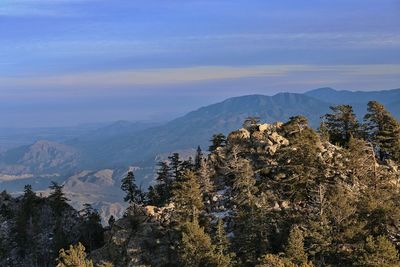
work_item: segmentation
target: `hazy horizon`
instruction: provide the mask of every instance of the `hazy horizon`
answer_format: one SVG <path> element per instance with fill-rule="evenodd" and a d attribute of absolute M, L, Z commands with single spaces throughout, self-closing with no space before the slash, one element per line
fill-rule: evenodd
<path fill-rule="evenodd" d="M 0 127 L 47 127 L 120 120 L 165 121 L 182 115 L 191 110 L 235 96 L 251 94 L 272 95 L 279 92 L 301 92 L 322 87 L 330 87 L 340 90 L 373 90 L 400 88 L 400 2 L 395 0 L 375 1 L 371 0 L 333 1 L 318 0 L 304 1 L 215 1 L 207 0 L 171 1 L 41 0 L 3 0 L 0 4 L 0 115 Z"/>

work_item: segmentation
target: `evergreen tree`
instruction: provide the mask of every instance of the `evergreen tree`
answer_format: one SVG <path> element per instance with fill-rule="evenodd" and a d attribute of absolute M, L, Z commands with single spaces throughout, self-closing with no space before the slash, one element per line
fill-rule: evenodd
<path fill-rule="evenodd" d="M 400 163 L 400 125 L 398 121 L 387 111 L 383 105 L 375 101 L 370 101 L 368 104 L 368 113 L 364 116 L 366 134 L 369 141 L 373 143 L 375 148 L 378 152 L 380 160 L 388 159 L 392 159 Z"/>
<path fill-rule="evenodd" d="M 69 249 L 67 250 L 61 249 L 59 253 L 59 256 L 57 260 L 57 267 L 92 267 L 94 266 L 92 260 L 87 259 L 87 256 L 85 251 L 85 247 L 80 243 L 76 244 L 78 245 L 70 245 Z"/>
<path fill-rule="evenodd" d="M 240 260 L 243 266 L 253 266 L 257 263 L 257 259 L 265 252 L 266 246 L 266 234 L 267 228 L 265 225 L 265 221 L 266 217 L 265 210 L 258 206 L 256 194 L 258 190 L 255 184 L 254 173 L 251 165 L 248 160 L 241 159 L 238 161 L 239 165 L 238 172 L 233 175 L 235 176 L 232 191 L 232 200 L 234 205 L 236 206 L 234 220 L 235 224 L 234 231 L 234 245 L 236 253 Z"/>
<path fill-rule="evenodd" d="M 122 179 L 121 189 L 126 193 L 126 197 L 125 195 L 124 200 L 126 202 L 138 204 L 143 204 L 143 194 L 136 184 L 135 181 L 134 173 L 131 171 L 129 171 L 126 177 Z"/>
<path fill-rule="evenodd" d="M 203 161 L 204 157 L 203 153 L 200 146 L 198 146 L 196 151 L 195 162 L 194 161 L 195 170 L 198 171 L 200 169 L 202 161 Z"/>
<path fill-rule="evenodd" d="M 209 146 L 209 150 L 211 153 L 215 151 L 218 147 L 224 147 L 226 143 L 226 136 L 221 133 L 217 134 L 214 134 L 211 140 L 212 144 L 213 145 Z"/>
<path fill-rule="evenodd" d="M 189 157 L 188 160 L 184 160 L 181 164 L 181 172 L 184 173 L 186 171 L 195 171 L 195 165 L 194 165 L 192 157 Z"/>
<path fill-rule="evenodd" d="M 89 251 L 93 251 L 93 250 L 102 246 L 103 244 L 103 228 L 101 224 L 101 218 L 98 212 L 89 204 L 84 204 L 84 208 L 80 212 L 83 222 L 80 228 L 81 234 L 81 240 L 83 244 Z"/>
<path fill-rule="evenodd" d="M 170 162 L 169 167 L 171 171 L 172 175 L 172 179 L 173 179 L 176 181 L 180 181 L 180 180 L 182 176 L 182 161 L 180 158 L 179 153 L 173 153 L 172 155 L 167 158 L 171 161 Z"/>
<path fill-rule="evenodd" d="M 193 267 L 209 266 L 222 267 L 229 266 L 224 264 L 219 265 L 218 258 L 214 253 L 214 247 L 211 242 L 211 238 L 205 233 L 203 228 L 199 225 L 196 219 L 192 221 L 184 223 L 182 227 L 182 239 L 181 239 L 179 252 L 180 256 L 180 261 L 182 266 Z"/>
<path fill-rule="evenodd" d="M 196 173 L 196 175 L 202 194 L 203 192 L 203 197 L 207 197 L 210 193 L 214 187 L 213 183 L 210 178 L 212 175 L 212 171 L 209 167 L 207 163 L 206 159 L 201 159 L 200 162 L 200 166 Z"/>
<path fill-rule="evenodd" d="M 63 189 L 64 185 L 60 185 L 56 182 L 52 181 L 50 186 L 48 187 L 52 190 L 48 198 L 51 202 L 53 207 L 54 212 L 60 217 L 62 213 L 67 204 L 68 199 L 65 195 L 63 191 Z"/>
<path fill-rule="evenodd" d="M 333 113 L 329 113 L 323 116 L 324 120 L 324 125 L 329 135 L 331 143 L 340 145 L 346 147 L 351 137 L 355 137 L 359 136 L 359 124 L 353 110 L 352 106 L 348 105 L 338 105 L 336 106 L 331 106 L 330 108 Z"/>
<path fill-rule="evenodd" d="M 157 172 L 156 183 L 154 186 L 150 186 L 148 190 L 148 198 L 149 204 L 159 206 L 163 206 L 170 201 L 173 181 L 170 172 L 170 168 L 166 162 L 159 162 L 158 165 L 159 166 Z"/>
<path fill-rule="evenodd" d="M 267 254 L 261 258 L 256 266 L 257 267 L 298 267 L 297 265 L 293 263 L 288 259 L 280 257 L 276 255 L 271 254 Z"/>
<path fill-rule="evenodd" d="M 291 230 L 289 236 L 287 245 L 285 250 L 285 254 L 287 258 L 288 258 L 294 263 L 299 265 L 308 261 L 307 256 L 307 255 L 304 250 L 304 238 L 302 232 L 299 228 L 298 226 L 294 226 Z"/>
<path fill-rule="evenodd" d="M 190 171 L 183 173 L 181 182 L 175 184 L 172 194 L 174 203 L 178 214 L 178 220 L 183 221 L 192 221 L 198 218 L 199 213 L 203 208 L 202 195 L 194 173 Z"/>
<path fill-rule="evenodd" d="M 20 253 L 23 254 L 31 248 L 35 246 L 35 241 L 33 237 L 34 226 L 35 206 L 38 199 L 36 195 L 33 191 L 31 185 L 24 185 L 24 193 L 22 197 L 22 202 L 19 210 L 16 216 L 15 230 L 16 236 L 16 241 L 20 250 Z"/>
<path fill-rule="evenodd" d="M 309 128 L 309 124 L 307 118 L 303 116 L 294 116 L 290 117 L 288 122 L 287 122 L 283 125 L 283 129 L 287 136 L 296 136 L 302 133 L 302 131 Z"/>
<path fill-rule="evenodd" d="M 370 235 L 367 239 L 363 253 L 360 262 L 359 261 L 360 266 L 371 267 L 387 267 L 400 266 L 400 261 L 398 253 L 395 247 L 386 237 L 382 236 L 378 236 L 376 239 L 371 236 Z"/>
<path fill-rule="evenodd" d="M 214 236 L 214 241 L 213 243 L 215 244 L 214 255 L 215 258 L 218 263 L 217 266 L 224 266 L 229 267 L 227 266 L 232 266 L 234 258 L 234 253 L 231 253 L 229 247 L 230 245 L 228 240 L 226 234 L 224 227 L 224 223 L 222 219 L 218 219 L 218 224 L 217 222 L 216 230 Z"/>

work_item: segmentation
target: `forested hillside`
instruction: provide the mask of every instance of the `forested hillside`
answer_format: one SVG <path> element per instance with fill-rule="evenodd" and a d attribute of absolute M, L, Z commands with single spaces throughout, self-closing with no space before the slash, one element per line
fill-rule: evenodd
<path fill-rule="evenodd" d="M 380 103 L 371 100 L 368 104 L 366 115 L 360 123 L 350 105 L 334 106 L 322 119 L 318 130 L 311 128 L 306 117 L 294 116 L 284 123 L 265 124 L 253 116 L 244 120 L 243 127 L 226 136 L 217 133 L 212 137 L 208 153 L 198 149 L 195 158 L 183 161 L 177 153 L 159 163 L 156 182 L 145 192 L 135 181 L 135 173 L 130 171 L 121 182 L 121 188 L 125 193 L 124 201 L 131 204 L 121 219 L 110 218 L 109 226 L 96 232 L 79 232 L 74 240 L 66 240 L 73 245 L 61 250 L 57 260 L 58 266 L 289 266 L 400 266 L 400 199 L 399 195 L 400 163 L 400 124 Z M 43 209 L 47 202 L 50 208 L 58 203 L 66 207 L 61 188 L 53 185 L 54 193 L 48 198 L 37 197 L 26 186 L 25 195 L 15 199 L 8 196 L 0 199 L 1 247 L 1 266 L 30 266 L 28 262 L 40 262 L 42 258 L 27 244 L 35 244 L 38 231 L 44 231 L 31 210 Z M 25 226 L 24 242 L 28 247 L 22 249 L 19 237 L 5 233 L 3 225 L 10 229 Z M 76 215 L 77 221 L 98 224 L 96 212 L 88 208 L 94 220 Z M 51 221 L 58 222 L 66 214 L 55 209 Z M 62 228 L 62 236 L 72 237 Z M 10 253 L 21 248 L 22 254 Z"/>

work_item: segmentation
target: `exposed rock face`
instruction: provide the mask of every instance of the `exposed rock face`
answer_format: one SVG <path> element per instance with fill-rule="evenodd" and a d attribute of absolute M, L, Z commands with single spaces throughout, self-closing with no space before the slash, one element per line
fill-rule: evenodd
<path fill-rule="evenodd" d="M 172 240 L 176 240 L 174 231 L 166 227 L 170 223 L 169 219 L 174 206 L 170 206 L 163 208 L 159 208 L 152 206 L 145 207 L 134 205 L 127 209 L 124 217 L 116 221 L 112 227 L 105 235 L 105 246 L 91 253 L 91 256 L 95 262 L 108 261 L 113 262 L 115 266 L 127 267 L 140 266 L 163 266 L 168 263 L 168 266 L 175 266 L 177 258 L 175 249 L 176 245 Z"/>

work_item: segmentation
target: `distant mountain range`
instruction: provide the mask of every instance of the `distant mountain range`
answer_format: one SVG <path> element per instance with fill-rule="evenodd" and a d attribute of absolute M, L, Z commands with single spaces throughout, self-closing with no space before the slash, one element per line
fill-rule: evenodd
<path fill-rule="evenodd" d="M 91 189 L 96 184 L 100 184 L 102 188 L 95 189 L 100 192 L 111 192 L 109 197 L 93 197 L 94 191 L 90 190 L 90 197 L 86 199 L 98 203 L 116 200 L 119 190 L 119 179 L 129 167 L 135 167 L 137 180 L 145 186 L 152 181 L 156 161 L 164 159 L 172 152 L 179 152 L 183 155 L 190 155 L 199 144 L 206 151 L 212 135 L 216 133 L 227 133 L 233 130 L 240 128 L 246 117 L 253 116 L 259 117 L 263 122 L 285 121 L 290 117 L 296 115 L 303 115 L 308 118 L 312 126 L 318 127 L 321 116 L 329 111 L 329 106 L 337 104 L 352 104 L 360 120 L 365 113 L 367 102 L 371 100 L 376 100 L 384 104 L 396 117 L 400 119 L 400 89 L 368 92 L 339 91 L 329 88 L 320 88 L 303 94 L 289 93 L 280 93 L 273 96 L 257 95 L 252 95 L 230 98 L 222 102 L 204 107 L 164 124 L 160 124 L 119 121 L 97 129 L 86 130 L 80 135 L 76 135 L 69 139 L 60 138 L 60 142 L 39 140 L 32 144 L 10 149 L 0 154 L 0 187 L 13 191 L 17 187 L 22 188 L 23 183 L 33 183 L 35 189 L 42 189 L 48 185 L 50 180 L 65 181 L 68 189 L 74 194 L 84 194 L 85 188 Z"/>
<path fill-rule="evenodd" d="M 24 173 L 43 174 L 62 172 L 68 173 L 86 169 L 115 168 L 122 168 L 130 165 L 150 167 L 158 157 L 176 151 L 188 151 L 195 148 L 199 145 L 206 149 L 209 144 L 209 140 L 214 133 L 227 133 L 240 127 L 247 116 L 258 116 L 263 122 L 286 121 L 290 116 L 299 115 L 305 115 L 314 127 L 318 126 L 321 116 L 329 111 L 329 106 L 336 104 L 349 104 L 353 105 L 360 119 L 365 114 L 367 101 L 376 100 L 384 104 L 396 117 L 400 118 L 400 89 L 368 92 L 339 91 L 329 88 L 320 88 L 303 94 L 287 93 L 280 93 L 273 96 L 252 95 L 230 98 L 222 102 L 207 106 L 191 112 L 184 116 L 161 125 L 149 123 L 119 121 L 97 129 L 88 131 L 73 138 L 59 142 L 38 140 L 32 144 L 15 148 L 2 153 L 0 157 L 0 172 L 15 175 Z"/>

